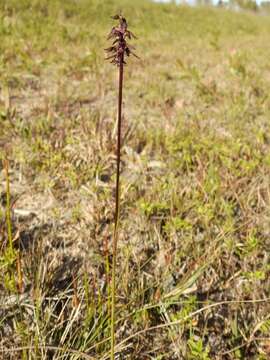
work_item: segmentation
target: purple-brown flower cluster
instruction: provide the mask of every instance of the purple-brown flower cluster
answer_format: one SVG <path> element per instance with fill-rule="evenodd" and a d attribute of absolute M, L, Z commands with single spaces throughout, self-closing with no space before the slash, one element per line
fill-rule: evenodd
<path fill-rule="evenodd" d="M 136 57 L 139 57 L 131 51 L 135 48 L 127 43 L 126 39 L 136 38 L 132 32 L 127 29 L 128 27 L 126 19 L 121 15 L 116 15 L 112 17 L 115 20 L 119 20 L 119 26 L 113 28 L 108 36 L 108 40 L 114 39 L 113 44 L 109 48 L 105 49 L 109 56 L 105 60 L 111 60 L 111 63 L 118 65 L 122 64 L 126 64 L 124 60 L 125 55 L 130 57 L 130 53 Z"/>

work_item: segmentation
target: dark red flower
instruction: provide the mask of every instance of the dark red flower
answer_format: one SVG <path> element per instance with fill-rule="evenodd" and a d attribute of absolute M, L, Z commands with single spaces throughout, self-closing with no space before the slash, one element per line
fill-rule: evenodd
<path fill-rule="evenodd" d="M 112 44 L 113 45 L 104 50 L 109 54 L 106 60 L 111 60 L 111 63 L 115 64 L 119 66 L 122 61 L 125 65 L 124 56 L 130 56 L 130 54 L 138 58 L 138 57 L 131 49 L 135 48 L 127 43 L 126 38 L 131 39 L 136 37 L 132 32 L 127 29 L 128 25 L 126 19 L 121 15 L 116 15 L 111 18 L 119 21 L 119 25 L 117 27 L 113 27 L 111 31 L 108 36 L 108 40 L 114 39 Z"/>

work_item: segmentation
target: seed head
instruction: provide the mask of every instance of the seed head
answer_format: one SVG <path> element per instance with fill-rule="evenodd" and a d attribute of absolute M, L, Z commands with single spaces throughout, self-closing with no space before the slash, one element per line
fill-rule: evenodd
<path fill-rule="evenodd" d="M 113 39 L 112 45 L 105 50 L 109 55 L 105 60 L 111 60 L 110 62 L 119 66 L 121 63 L 126 64 L 124 60 L 125 55 L 128 56 L 132 55 L 138 58 L 138 56 L 132 51 L 134 47 L 128 44 L 126 40 L 127 39 L 137 38 L 132 32 L 128 30 L 128 25 L 126 19 L 121 15 L 116 15 L 111 18 L 119 21 L 119 25 L 112 28 L 112 29 L 108 36 L 108 40 Z"/>

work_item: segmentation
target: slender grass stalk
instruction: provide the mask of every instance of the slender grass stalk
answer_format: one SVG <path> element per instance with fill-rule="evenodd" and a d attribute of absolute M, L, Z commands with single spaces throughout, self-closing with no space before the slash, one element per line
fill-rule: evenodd
<path fill-rule="evenodd" d="M 115 20 L 119 20 L 119 27 L 113 27 L 107 39 L 114 39 L 112 46 L 105 50 L 111 55 L 106 59 L 110 59 L 112 63 L 117 65 L 119 69 L 118 101 L 118 120 L 116 160 L 117 165 L 116 176 L 115 205 L 114 230 L 113 235 L 112 263 L 111 296 L 111 360 L 114 360 L 115 338 L 115 319 L 116 297 L 116 271 L 117 251 L 117 247 L 119 235 L 120 205 L 120 174 L 121 152 L 122 107 L 123 82 L 124 74 L 125 55 L 128 56 L 132 54 L 136 56 L 130 49 L 130 46 L 126 43 L 126 38 L 130 39 L 135 36 L 127 29 L 127 20 L 121 15 L 116 15 L 112 17 Z"/>
<path fill-rule="evenodd" d="M 21 256 L 20 251 L 18 251 L 17 256 L 16 264 L 18 280 L 17 285 L 18 291 L 21 295 L 23 292 L 23 280 L 22 271 Z"/>
<path fill-rule="evenodd" d="M 10 186 L 9 167 L 9 163 L 7 158 L 6 157 L 3 161 L 3 168 L 5 169 L 6 189 L 6 226 L 8 242 L 7 248 L 5 251 L 5 260 L 8 265 L 8 276 L 7 285 L 10 289 L 14 290 L 15 282 L 14 268 L 13 268 L 15 257 L 15 253 L 13 247 L 12 231 L 11 216 L 11 203 Z"/>
<path fill-rule="evenodd" d="M 9 163 L 7 159 L 6 158 L 3 162 L 4 170 L 5 168 L 6 186 L 6 223 L 7 229 L 8 243 L 10 255 L 14 253 L 13 247 L 12 236 L 11 214 L 10 192 L 10 187 L 9 168 Z"/>
<path fill-rule="evenodd" d="M 13 246 L 12 228 L 11 217 L 11 198 L 10 185 L 9 166 L 9 162 L 7 158 L 3 162 L 3 166 L 5 170 L 6 186 L 6 223 L 7 229 L 8 245 L 8 249 L 6 254 L 7 260 L 11 265 L 9 271 L 13 282 L 15 281 L 15 277 L 13 271 L 13 264 L 16 259 L 16 267 L 18 279 L 17 286 L 18 293 L 22 293 L 23 289 L 23 280 L 21 262 L 20 251 L 16 252 Z"/>

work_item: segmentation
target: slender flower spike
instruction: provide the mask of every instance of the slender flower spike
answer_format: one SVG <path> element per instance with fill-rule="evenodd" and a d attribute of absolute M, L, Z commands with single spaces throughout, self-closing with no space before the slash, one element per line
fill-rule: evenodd
<path fill-rule="evenodd" d="M 111 31 L 108 36 L 108 40 L 114 39 L 112 46 L 104 50 L 109 54 L 106 60 L 111 60 L 111 63 L 121 66 L 120 65 L 122 61 L 125 65 L 124 56 L 130 56 L 130 54 L 138 58 L 138 57 L 132 50 L 135 48 L 127 43 L 126 39 L 132 39 L 132 38 L 136 39 L 136 36 L 132 32 L 128 30 L 128 25 L 126 19 L 121 15 L 116 15 L 111 18 L 119 21 L 119 25 L 117 27 L 113 27 Z"/>
<path fill-rule="evenodd" d="M 110 305 L 111 309 L 111 360 L 115 360 L 115 319 L 116 297 L 116 266 L 117 248 L 119 224 L 120 202 L 120 173 L 121 151 L 121 138 L 122 116 L 122 104 L 123 82 L 124 67 L 125 61 L 125 56 L 129 56 L 131 54 L 137 57 L 132 50 L 134 48 L 127 43 L 126 39 L 131 39 L 136 37 L 128 30 L 127 20 L 121 15 L 116 15 L 111 18 L 119 21 L 119 25 L 113 28 L 108 36 L 108 40 L 113 40 L 112 44 L 109 48 L 105 49 L 108 54 L 107 58 L 112 63 L 118 66 L 119 70 L 118 105 L 118 120 L 116 160 L 117 164 L 116 176 L 115 199 L 115 210 L 114 229 L 113 238 L 112 261 L 111 291 L 111 301 Z"/>

